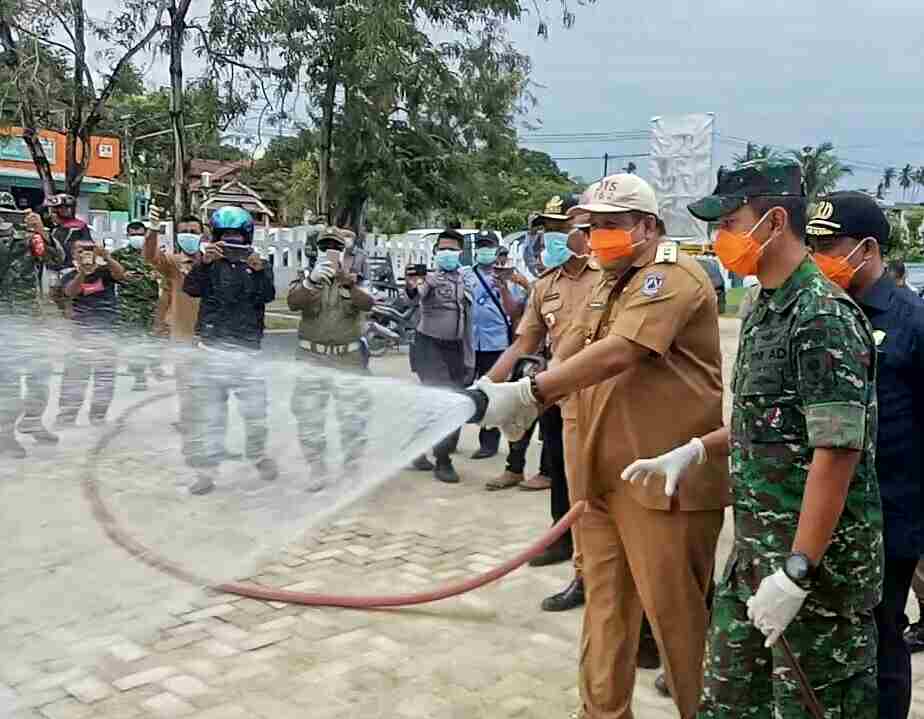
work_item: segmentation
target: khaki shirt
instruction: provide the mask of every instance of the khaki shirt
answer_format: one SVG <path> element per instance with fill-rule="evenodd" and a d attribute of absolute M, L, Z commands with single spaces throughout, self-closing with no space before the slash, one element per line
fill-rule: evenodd
<path fill-rule="evenodd" d="M 198 318 L 200 299 L 189 296 L 183 290 L 185 277 L 193 267 L 195 261 L 182 253 L 168 254 L 159 248 L 152 264 L 163 277 L 165 284 L 165 289 L 169 288 L 170 298 L 165 320 L 170 330 L 170 338 L 175 341 L 192 341 L 195 335 Z"/>
<path fill-rule="evenodd" d="M 575 315 L 585 303 L 586 299 L 601 278 L 599 267 L 589 258 L 584 258 L 576 275 L 569 274 L 563 266 L 542 274 L 532 287 L 523 317 L 517 329 L 517 335 L 538 334 L 547 337 L 553 357 L 557 355 L 560 343 Z M 577 403 L 570 397 L 560 402 L 564 419 L 577 419 Z"/>
<path fill-rule="evenodd" d="M 622 491 L 649 509 L 670 511 L 673 499 L 664 494 L 664 477 L 651 477 L 646 485 L 625 483 L 619 475 L 635 459 L 654 457 L 723 426 L 721 360 L 717 300 L 709 278 L 695 260 L 678 251 L 676 243 L 667 242 L 653 247 L 620 277 L 606 273 L 572 323 L 562 350 L 569 356 L 585 346 L 615 334 L 649 350 L 650 355 L 620 375 L 579 392 L 577 429 L 584 443 L 581 453 L 587 472 L 589 497 Z M 681 511 L 714 510 L 730 504 L 727 459 L 717 458 L 689 469 L 680 487 L 678 502 Z"/>
<path fill-rule="evenodd" d="M 288 307 L 294 311 L 300 311 L 302 316 L 298 331 L 299 339 L 323 345 L 345 345 L 359 341 L 363 334 L 363 323 L 364 313 L 370 309 L 372 304 L 372 298 L 357 286 L 347 289 L 336 283 L 316 285 L 297 280 L 290 287 L 287 299 Z"/>

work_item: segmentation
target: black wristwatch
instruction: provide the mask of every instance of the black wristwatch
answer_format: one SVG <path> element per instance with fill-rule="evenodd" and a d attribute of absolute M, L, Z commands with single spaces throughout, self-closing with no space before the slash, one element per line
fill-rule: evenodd
<path fill-rule="evenodd" d="M 811 562 L 806 554 L 799 552 L 794 552 L 789 555 L 784 564 L 783 570 L 787 577 L 803 590 L 810 590 L 817 573 L 817 568 Z"/>

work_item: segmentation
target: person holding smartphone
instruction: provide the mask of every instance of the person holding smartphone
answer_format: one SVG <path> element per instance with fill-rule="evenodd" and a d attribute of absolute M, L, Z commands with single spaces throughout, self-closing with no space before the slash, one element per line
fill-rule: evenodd
<path fill-rule="evenodd" d="M 198 471 L 198 479 L 188 490 L 193 494 L 205 494 L 212 491 L 220 463 L 224 457 L 228 400 L 234 394 L 244 420 L 247 458 L 253 461 L 261 479 L 272 482 L 279 474 L 274 460 L 266 456 L 268 399 L 265 379 L 253 370 L 253 360 L 260 350 L 264 331 L 265 308 L 275 297 L 273 270 L 253 249 L 254 222 L 249 212 L 237 206 L 226 206 L 214 211 L 210 221 L 213 240 L 184 279 L 183 292 L 200 300 L 196 331 L 196 346 L 202 352 L 192 360 L 193 366 L 189 368 L 189 390 L 191 394 L 189 425 L 190 441 L 185 451 L 188 464 Z"/>

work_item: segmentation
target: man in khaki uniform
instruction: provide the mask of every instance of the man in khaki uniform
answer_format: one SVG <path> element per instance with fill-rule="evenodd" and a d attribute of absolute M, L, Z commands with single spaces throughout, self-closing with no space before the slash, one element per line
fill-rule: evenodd
<path fill-rule="evenodd" d="M 355 373 L 365 373 L 367 356 L 360 341 L 363 334 L 363 314 L 372 308 L 373 298 L 360 286 L 360 277 L 352 271 L 354 255 L 348 249 L 353 237 L 349 230 L 327 227 L 318 236 L 318 259 L 307 278 L 295 281 L 290 288 L 287 300 L 290 309 L 301 312 L 297 359 L 325 367 L 342 369 Z M 329 479 L 325 425 L 328 401 L 334 400 L 340 428 L 345 470 L 349 471 L 361 457 L 366 441 L 366 425 L 370 399 L 366 393 L 351 385 L 348 378 L 320 372 L 307 372 L 297 379 L 291 404 L 298 426 L 298 434 L 305 458 L 311 469 L 311 489 L 320 490 Z"/>
<path fill-rule="evenodd" d="M 705 430 L 722 427 L 722 388 L 717 302 L 710 281 L 696 261 L 680 252 L 675 243 L 659 241 L 657 200 L 651 187 L 637 176 L 622 174 L 604 178 L 576 210 L 591 213 L 591 249 L 604 270 L 604 277 L 573 320 L 557 354 L 564 361 L 544 373 L 512 383 L 478 385 L 489 398 L 483 423 L 501 426 L 512 435 L 530 422 L 540 408 L 579 391 L 577 427 L 588 508 L 580 523 L 587 602 L 580 655 L 583 714 L 588 719 L 630 719 L 642 611 L 649 617 L 667 673 L 668 684 L 682 718 L 694 717 L 700 700 L 707 617 L 706 600 L 723 513 L 730 497 L 726 462 L 706 460 L 691 470 L 697 480 L 685 483 L 674 497 L 666 494 L 663 480 L 654 478 L 645 485 L 625 483 L 619 475 L 637 456 L 656 456 Z"/>
<path fill-rule="evenodd" d="M 508 378 L 516 361 L 521 357 L 548 348 L 553 359 L 573 316 L 583 304 L 601 276 L 599 268 L 587 254 L 587 226 L 571 229 L 572 223 L 568 216 L 561 213 L 567 210 L 559 199 L 557 208 L 551 203 L 534 219 L 541 227 L 542 261 L 545 271 L 533 285 L 514 343 L 501 357 L 487 375 L 494 382 L 502 382 Z M 584 497 L 585 493 L 579 482 L 579 471 L 576 401 L 566 400 L 546 410 L 540 420 L 543 424 L 543 452 L 553 446 L 559 450 L 547 453 L 552 482 L 551 491 L 551 511 L 553 523 L 561 519 L 568 510 L 571 502 Z M 544 599 L 541 607 L 547 611 L 563 611 L 584 605 L 584 586 L 581 571 L 582 559 L 578 523 L 560 541 L 573 555 L 575 576 L 563 591 Z"/>

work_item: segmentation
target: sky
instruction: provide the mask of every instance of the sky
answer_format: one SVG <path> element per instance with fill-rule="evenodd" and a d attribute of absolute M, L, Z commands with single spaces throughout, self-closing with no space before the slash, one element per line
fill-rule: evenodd
<path fill-rule="evenodd" d="M 714 166 L 730 162 L 732 155 L 743 151 L 745 139 L 790 149 L 831 140 L 856 173 L 845 185 L 874 190 L 885 166 L 924 165 L 924 94 L 921 90 L 924 62 L 921 40 L 924 23 L 924 4 L 919 0 L 759 0 L 652 0 L 644 3 L 598 0 L 594 5 L 574 6 L 577 22 L 568 30 L 558 23 L 558 0 L 548 0 L 550 38 L 537 37 L 538 20 L 534 13 L 510 28 L 511 39 L 533 59 L 532 91 L 540 102 L 528 118 L 535 129 L 522 128 L 523 143 L 558 158 L 594 157 L 590 160 L 560 159 L 561 168 L 591 181 L 603 173 L 603 154 L 646 154 L 647 140 L 606 140 L 551 142 L 536 135 L 646 131 L 653 116 L 701 112 L 715 112 L 717 135 Z M 165 60 L 143 62 L 152 85 L 169 82 Z M 98 18 L 115 6 L 114 0 L 86 0 L 88 10 Z M 209 0 L 194 0 L 193 14 L 205 15 Z M 647 158 L 633 158 L 643 176 L 647 172 Z M 628 159 L 612 160 L 610 170 L 624 166 Z M 188 76 L 195 74 L 195 58 L 189 58 Z M 889 199 L 902 199 L 897 188 Z"/>

